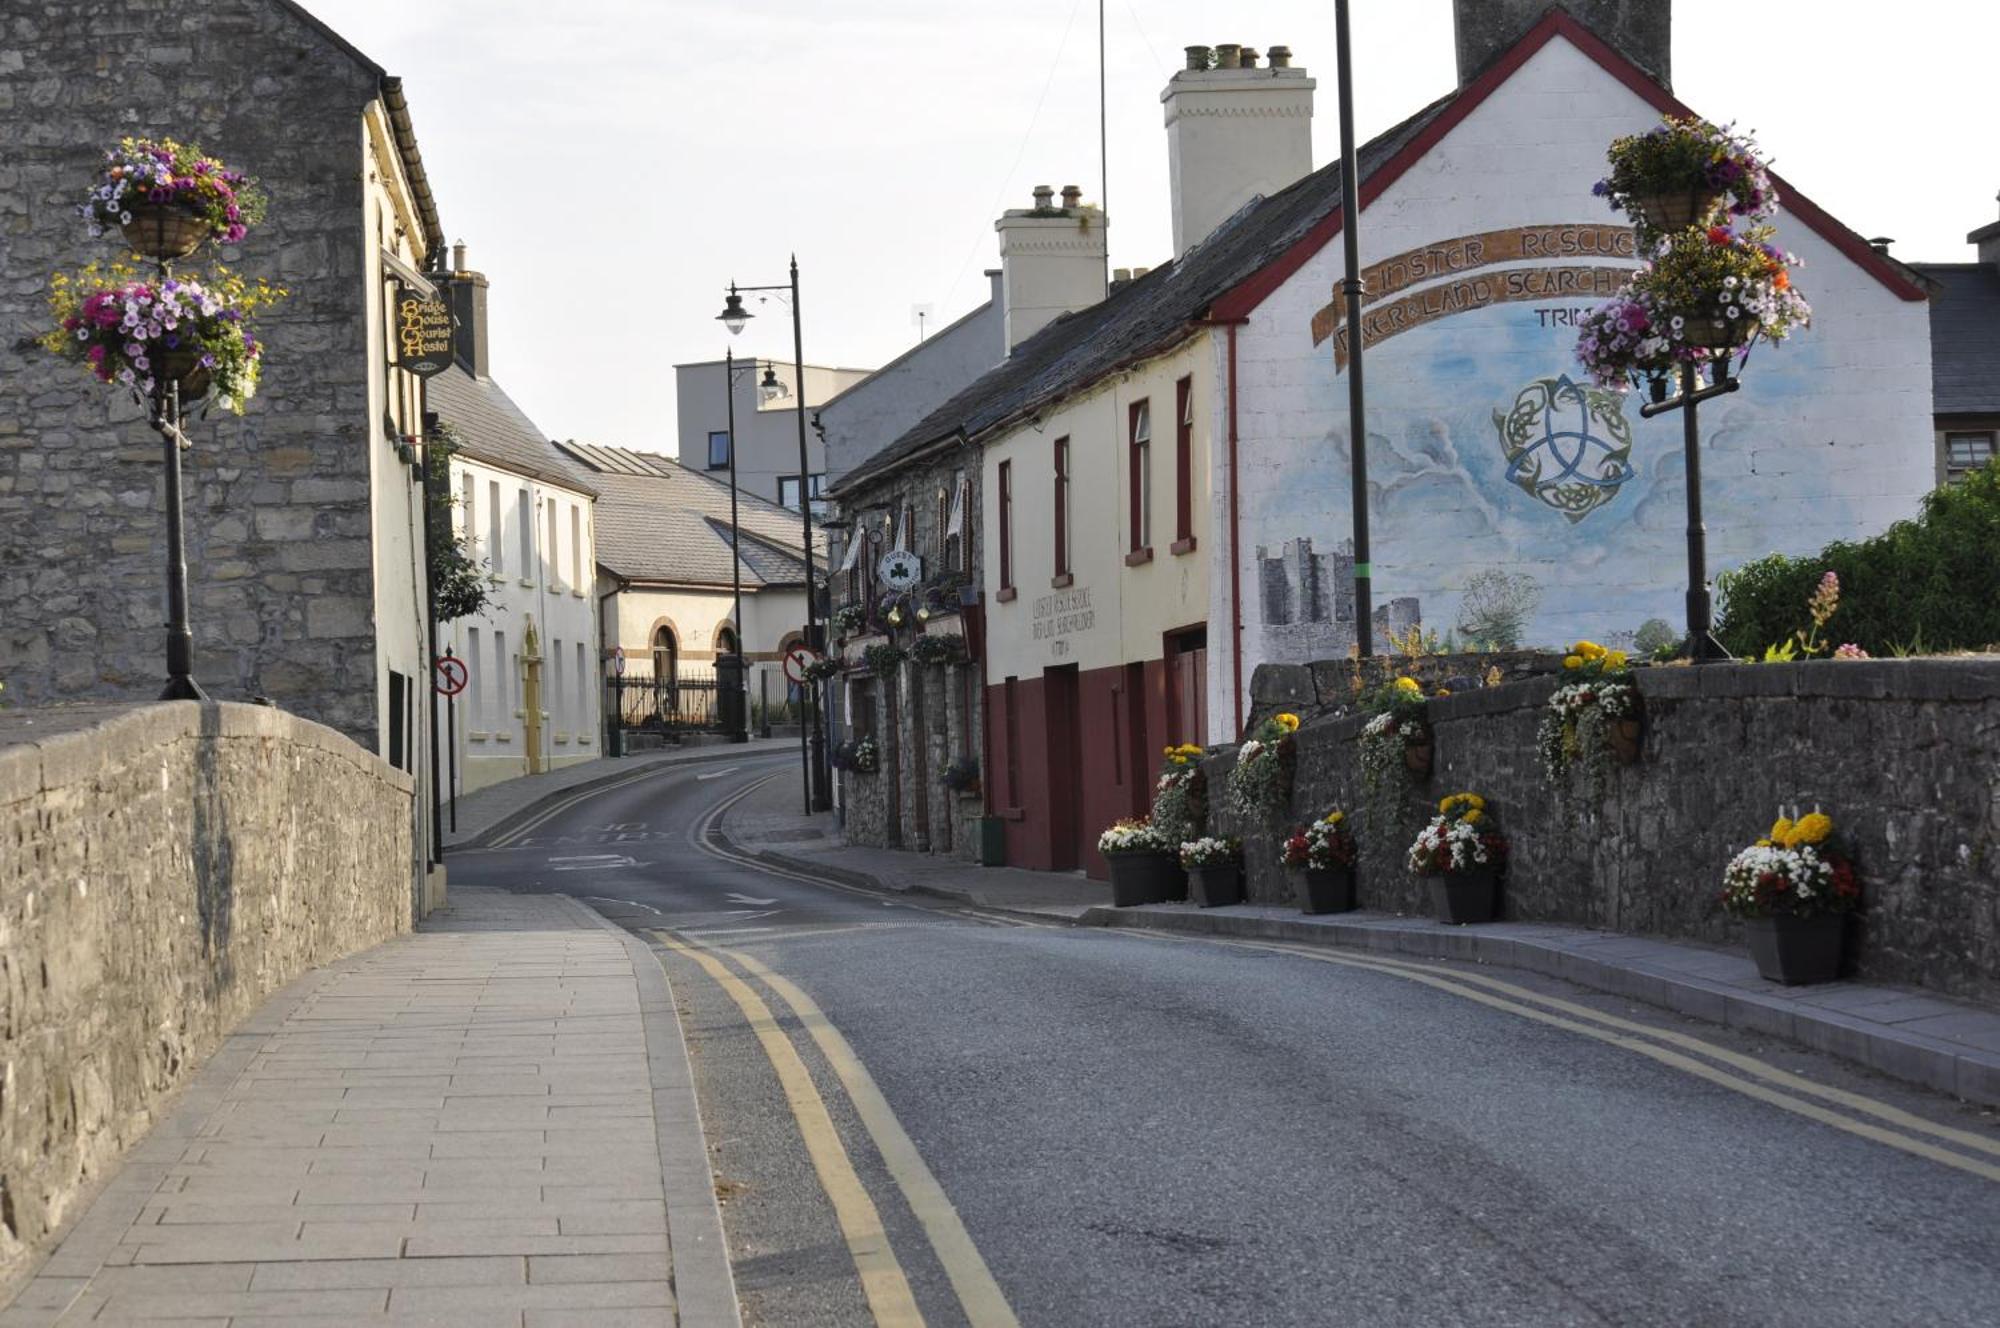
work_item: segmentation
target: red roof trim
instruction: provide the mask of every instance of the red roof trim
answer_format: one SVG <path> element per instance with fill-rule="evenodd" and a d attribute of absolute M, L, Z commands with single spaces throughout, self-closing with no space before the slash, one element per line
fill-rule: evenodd
<path fill-rule="evenodd" d="M 1466 87 L 1427 127 L 1362 182 L 1360 198 L 1363 211 L 1554 37 L 1560 35 L 1664 115 L 1689 116 L 1695 113 L 1613 47 L 1559 6 L 1549 10 L 1536 25 Z M 1903 300 L 1915 302 L 1927 299 L 1927 293 L 1884 256 L 1773 172 L 1782 207 Z M 1243 319 L 1341 231 L 1345 206 L 1333 210 L 1282 254 L 1211 304 L 1211 318 Z"/>

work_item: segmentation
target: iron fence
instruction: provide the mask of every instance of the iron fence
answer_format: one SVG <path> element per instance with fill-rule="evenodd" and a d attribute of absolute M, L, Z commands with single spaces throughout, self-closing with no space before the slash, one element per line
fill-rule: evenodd
<path fill-rule="evenodd" d="M 607 679 L 606 716 L 624 733 L 652 733 L 664 736 L 687 732 L 720 731 L 717 682 L 713 669 L 681 666 L 669 673 L 631 672 Z"/>

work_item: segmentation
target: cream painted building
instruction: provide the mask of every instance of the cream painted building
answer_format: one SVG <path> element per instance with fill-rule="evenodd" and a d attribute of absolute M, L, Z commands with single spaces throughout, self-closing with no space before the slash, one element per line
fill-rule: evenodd
<path fill-rule="evenodd" d="M 602 625 L 601 656 L 606 676 L 624 678 L 629 704 L 619 721 L 628 732 L 713 729 L 715 659 L 741 648 L 749 667 L 745 681 L 754 727 L 766 705 L 773 713 L 785 704 L 789 688 L 782 671 L 782 650 L 804 639 L 806 616 L 801 515 L 748 492 L 738 494 L 742 623 L 735 622 L 729 486 L 658 454 L 570 441 L 558 446 L 598 492 L 597 594 Z"/>
<path fill-rule="evenodd" d="M 468 684 L 455 701 L 436 706 L 453 752 L 453 797 L 508 779 L 558 768 L 600 756 L 600 699 L 595 581 L 595 489 L 588 478 L 523 414 L 487 372 L 483 275 L 464 271 L 462 247 L 450 283 L 459 314 L 459 364 L 429 381 L 431 408 L 460 436 L 460 450 L 451 461 L 454 526 L 486 573 L 489 601 L 484 612 L 440 625 L 440 649 L 466 662 Z"/>

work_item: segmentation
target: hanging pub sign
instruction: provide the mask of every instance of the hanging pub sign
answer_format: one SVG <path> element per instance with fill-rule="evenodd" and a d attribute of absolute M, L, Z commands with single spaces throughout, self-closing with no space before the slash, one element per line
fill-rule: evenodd
<path fill-rule="evenodd" d="M 394 309 L 394 324 L 397 347 L 397 366 L 426 379 L 452 366 L 454 346 L 454 320 L 449 302 L 442 298 L 430 298 L 410 287 L 398 285 Z"/>

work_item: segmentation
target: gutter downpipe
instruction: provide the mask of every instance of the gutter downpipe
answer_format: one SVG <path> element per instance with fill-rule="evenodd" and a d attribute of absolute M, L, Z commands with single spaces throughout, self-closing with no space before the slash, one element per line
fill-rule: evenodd
<path fill-rule="evenodd" d="M 1227 341 L 1226 394 L 1227 409 L 1228 523 L 1231 612 L 1231 655 L 1234 731 L 1240 737 L 1243 727 L 1243 616 L 1241 607 L 1240 510 L 1238 499 L 1239 475 L 1239 431 L 1237 353 L 1237 329 L 1249 321 L 1246 317 L 1222 319 L 1210 317 L 1201 320 L 1205 325 L 1224 327 Z"/>

